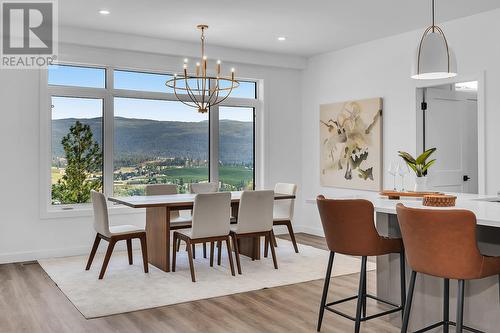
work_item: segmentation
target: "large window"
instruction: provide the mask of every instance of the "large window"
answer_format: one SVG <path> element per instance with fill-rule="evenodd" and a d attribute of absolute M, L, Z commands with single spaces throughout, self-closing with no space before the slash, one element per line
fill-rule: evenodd
<path fill-rule="evenodd" d="M 52 204 L 65 204 L 84 203 L 90 201 L 90 189 L 102 191 L 102 176 L 103 156 L 102 151 L 103 99 L 52 96 L 52 119 L 51 123 L 52 131 L 51 139 L 52 143 L 51 166 L 51 198 Z"/>
<path fill-rule="evenodd" d="M 199 114 L 193 109 L 177 101 L 172 101 L 124 98 L 118 97 L 114 99 L 114 195 L 124 196 L 144 194 L 144 188 L 145 184 L 168 183 L 177 184 L 179 192 L 183 193 L 188 191 L 188 183 L 208 181 L 209 177 L 208 167 L 209 151 L 209 123 L 206 115 Z"/>
<path fill-rule="evenodd" d="M 105 67 L 92 67 L 68 65 L 49 66 L 47 78 L 50 106 L 51 149 L 50 162 L 50 204 L 71 208 L 73 204 L 88 203 L 91 189 L 117 196 L 143 195 L 146 184 L 167 183 L 176 184 L 180 193 L 188 192 L 190 183 L 213 181 L 219 182 L 222 190 L 241 190 L 255 188 L 255 119 L 258 106 L 256 82 L 242 80 L 240 85 L 223 104 L 213 107 L 208 114 L 202 114 L 178 101 L 174 94 L 165 87 L 165 81 L 173 76 L 169 73 L 152 73 Z"/>
<path fill-rule="evenodd" d="M 254 185 L 254 108 L 246 107 L 229 107 L 223 106 L 219 108 L 219 180 L 221 184 L 221 189 L 229 191 L 253 189 Z"/>

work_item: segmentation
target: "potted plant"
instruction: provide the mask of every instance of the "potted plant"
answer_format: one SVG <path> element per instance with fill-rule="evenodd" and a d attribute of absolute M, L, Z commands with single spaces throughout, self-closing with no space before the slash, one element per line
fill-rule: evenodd
<path fill-rule="evenodd" d="M 415 186 L 414 190 L 417 192 L 425 191 L 426 189 L 427 177 L 426 179 L 427 171 L 430 166 L 434 164 L 436 160 L 434 159 L 427 162 L 427 160 L 436 150 L 436 148 L 432 148 L 425 151 L 420 155 L 416 158 L 412 157 L 408 152 L 398 151 L 399 156 L 403 159 L 408 166 L 414 171 L 416 175 L 415 182 Z"/>

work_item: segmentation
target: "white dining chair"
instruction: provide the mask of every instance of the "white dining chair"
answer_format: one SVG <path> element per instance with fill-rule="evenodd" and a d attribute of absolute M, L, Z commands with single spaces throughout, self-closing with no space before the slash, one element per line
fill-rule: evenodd
<path fill-rule="evenodd" d="M 235 249 L 238 273 L 242 275 L 239 255 L 238 238 L 245 238 L 249 237 L 254 238 L 259 237 L 259 249 L 260 247 L 260 237 L 264 236 L 266 240 L 266 244 L 270 243 L 273 236 L 273 214 L 274 190 L 260 190 L 258 191 L 243 191 L 240 198 L 238 214 L 238 223 L 235 225 L 231 225 L 231 235 Z M 278 266 L 274 246 L 270 246 L 273 259 L 274 268 L 278 270 Z"/>
<path fill-rule="evenodd" d="M 191 183 L 189 187 L 192 194 L 214 193 L 219 191 L 219 184 L 215 182 L 207 182 L 205 183 Z M 218 250 L 218 257 L 217 261 L 218 265 L 221 265 L 221 257 L 222 253 L 221 249 L 222 241 L 217 242 Z M 206 243 L 203 243 L 204 258 L 206 258 Z M 213 253 L 212 247 L 213 248 L 215 243 L 211 242 L 210 244 L 211 248 L 211 253 Z M 211 257 L 210 260 L 213 261 L 213 257 Z M 180 245 L 180 239 L 178 243 Z M 178 248 L 179 251 L 179 245 Z"/>
<path fill-rule="evenodd" d="M 174 231 L 174 247 L 177 243 L 177 239 L 181 239 L 187 243 L 188 257 L 192 281 L 196 282 L 193 260 L 193 253 L 190 245 L 201 243 L 220 241 L 225 241 L 226 243 L 229 261 L 232 275 L 235 275 L 229 234 L 230 228 L 230 221 L 228 211 L 231 200 L 231 194 L 228 192 L 220 192 L 216 193 L 211 193 L 197 194 L 194 200 L 192 220 L 192 229 Z M 172 271 L 175 273 L 177 252 L 175 248 L 173 248 Z M 211 256 L 210 266 L 213 266 L 213 245 L 211 248 Z"/>
<path fill-rule="evenodd" d="M 99 245 L 101 238 L 109 242 L 108 246 L 99 276 L 99 280 L 103 278 L 116 243 L 121 240 L 126 240 L 129 264 L 133 265 L 132 246 L 132 239 L 136 238 L 140 239 L 142 252 L 144 269 L 145 273 L 148 273 L 147 245 L 146 240 L 146 233 L 144 229 L 133 225 L 126 225 L 110 226 L 109 222 L 107 205 L 105 196 L 102 193 L 92 190 L 91 194 L 94 216 L 94 221 L 93 225 L 96 232 L 95 240 L 85 269 L 89 270 Z"/>
<path fill-rule="evenodd" d="M 215 182 L 207 182 L 205 183 L 191 183 L 190 186 L 190 192 L 195 194 L 206 193 L 211 193 L 218 192 L 219 188 L 219 184 Z"/>
<path fill-rule="evenodd" d="M 273 210 L 273 226 L 286 226 L 288 230 L 295 252 L 298 253 L 298 248 L 295 237 L 293 229 L 292 224 L 294 213 L 294 209 L 295 199 L 283 199 L 281 200 L 275 200 Z M 296 195 L 297 189 L 297 185 L 293 184 L 285 183 L 276 183 L 274 191 L 276 193 L 290 195 Z M 272 240 L 274 246 L 278 246 L 274 236 Z M 264 256 L 267 257 L 267 243 L 266 246 L 266 250 Z"/>

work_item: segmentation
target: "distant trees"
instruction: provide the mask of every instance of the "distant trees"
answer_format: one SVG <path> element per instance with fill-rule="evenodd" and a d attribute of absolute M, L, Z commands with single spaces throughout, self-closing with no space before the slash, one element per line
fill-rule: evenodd
<path fill-rule="evenodd" d="M 77 121 L 69 128 L 69 133 L 62 138 L 61 143 L 63 147 L 67 164 L 64 175 L 59 179 L 57 183 L 52 185 L 52 202 L 66 204 L 75 203 L 84 203 L 90 201 L 90 191 L 94 190 L 98 191 L 102 189 L 102 175 L 94 175 L 102 171 L 102 154 L 98 143 L 94 140 L 92 132 L 89 125 Z"/>

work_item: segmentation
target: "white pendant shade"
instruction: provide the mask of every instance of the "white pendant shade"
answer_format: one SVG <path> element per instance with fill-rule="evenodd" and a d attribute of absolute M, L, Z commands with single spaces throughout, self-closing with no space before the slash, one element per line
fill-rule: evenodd
<path fill-rule="evenodd" d="M 422 42 L 419 49 L 416 53 L 412 78 L 415 79 L 440 79 L 453 77 L 457 75 L 456 66 L 456 62 L 453 51 L 448 48 L 443 35 L 437 31 L 435 32 L 430 32 L 423 37 Z"/>
<path fill-rule="evenodd" d="M 435 1 L 431 0 L 432 18 L 432 23 L 424 32 L 421 38 L 413 68 L 412 75 L 412 79 L 441 79 L 453 77 L 457 75 L 456 60 L 452 51 L 449 47 L 447 40 L 443 31 L 440 27 L 435 24 Z"/>

